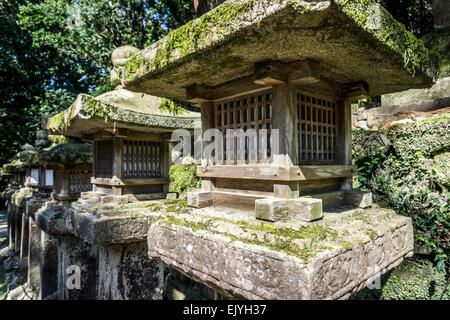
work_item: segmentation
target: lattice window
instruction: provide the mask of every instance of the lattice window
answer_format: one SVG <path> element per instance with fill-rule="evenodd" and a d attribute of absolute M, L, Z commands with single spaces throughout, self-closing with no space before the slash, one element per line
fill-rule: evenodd
<path fill-rule="evenodd" d="M 224 140 L 224 160 L 227 160 L 227 148 L 226 129 L 232 129 L 236 130 L 241 129 L 245 132 L 250 129 L 255 129 L 257 142 L 255 148 L 251 151 L 258 157 L 257 162 L 268 162 L 271 155 L 271 140 L 272 118 L 272 90 L 266 90 L 258 93 L 246 95 L 215 103 L 214 108 L 214 115 L 215 127 L 222 132 Z M 267 129 L 267 156 L 262 155 L 261 143 L 259 133 L 259 129 Z M 249 141 L 250 137 L 245 137 L 245 160 L 249 161 L 249 151 L 251 144 Z M 234 159 L 238 159 L 237 142 L 235 137 L 234 140 Z"/>
<path fill-rule="evenodd" d="M 123 169 L 123 174 L 125 178 L 146 178 L 161 177 L 162 146 L 162 142 L 141 141 L 123 140 L 123 147 L 122 157 Z"/>
<path fill-rule="evenodd" d="M 71 193 L 77 193 L 86 192 L 92 190 L 92 186 L 90 182 L 91 172 L 88 170 L 71 170 L 69 176 L 69 188 Z"/>
<path fill-rule="evenodd" d="M 337 101 L 330 99 L 325 99 L 301 93 L 297 93 L 296 97 L 297 107 L 297 125 L 298 133 L 299 161 L 336 161 L 336 133 L 337 135 L 336 117 Z"/>
<path fill-rule="evenodd" d="M 113 171 L 113 140 L 108 140 L 104 141 L 96 141 L 95 173 L 95 177 L 106 178 L 111 178 Z"/>

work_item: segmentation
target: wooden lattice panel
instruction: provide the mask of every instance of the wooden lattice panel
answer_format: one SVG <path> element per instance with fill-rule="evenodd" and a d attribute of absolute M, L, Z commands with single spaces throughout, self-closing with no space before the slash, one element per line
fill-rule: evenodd
<path fill-rule="evenodd" d="M 314 96 L 298 92 L 296 95 L 297 114 L 298 152 L 299 162 L 320 161 L 332 162 L 336 160 L 336 143 L 337 125 L 336 112 L 338 104 L 336 100 Z"/>
<path fill-rule="evenodd" d="M 224 160 L 226 160 L 226 129 L 232 129 L 237 130 L 241 129 L 245 132 L 249 129 L 255 129 L 257 140 L 256 153 L 258 158 L 258 162 L 269 162 L 260 156 L 260 152 L 259 129 L 267 129 L 267 155 L 265 158 L 271 157 L 271 139 L 272 119 L 272 93 L 270 89 L 256 93 L 237 97 L 230 99 L 214 103 L 214 117 L 215 127 L 222 132 L 224 140 Z M 245 160 L 249 161 L 249 144 L 248 137 L 246 137 L 245 146 Z M 235 160 L 238 156 L 235 149 Z"/>
<path fill-rule="evenodd" d="M 113 171 L 113 144 L 112 140 L 108 140 L 104 141 L 96 141 L 96 146 L 95 169 L 95 177 L 106 178 L 111 178 Z"/>
<path fill-rule="evenodd" d="M 123 143 L 122 159 L 123 167 L 123 176 L 126 178 L 146 178 L 161 177 L 162 146 L 161 142 L 141 141 L 124 140 Z"/>
<path fill-rule="evenodd" d="M 90 182 L 91 172 L 87 170 L 71 170 L 69 176 L 69 188 L 71 193 L 77 193 L 86 192 L 92 190 L 92 186 Z"/>

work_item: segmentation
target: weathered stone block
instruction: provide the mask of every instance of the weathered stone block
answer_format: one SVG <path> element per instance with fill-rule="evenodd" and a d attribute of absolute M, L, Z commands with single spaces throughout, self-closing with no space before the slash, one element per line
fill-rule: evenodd
<path fill-rule="evenodd" d="M 274 222 L 287 217 L 288 213 L 288 202 L 286 199 L 268 198 L 263 199 L 259 199 L 255 201 L 255 215 L 257 219 L 265 220 Z"/>
<path fill-rule="evenodd" d="M 89 244 L 121 244 L 139 241 L 143 241 L 146 237 L 149 224 L 157 215 L 154 213 L 145 214 L 133 212 L 128 215 L 124 214 L 116 216 L 103 216 L 98 218 L 90 212 L 84 211 L 79 208 L 70 208 L 64 211 L 64 220 L 65 226 L 70 232 Z"/>
<path fill-rule="evenodd" d="M 29 239 L 29 227 L 28 216 L 24 214 L 22 214 L 22 223 L 21 221 L 22 227 L 21 235 L 20 256 L 20 265 L 23 270 L 27 269 L 28 265 L 28 261 Z"/>
<path fill-rule="evenodd" d="M 372 204 L 372 194 L 369 192 L 362 192 L 358 190 L 352 190 L 348 191 L 338 191 L 316 194 L 312 197 L 317 198 L 322 200 L 323 209 L 337 208 L 350 205 L 362 208 L 369 208 Z"/>
<path fill-rule="evenodd" d="M 47 208 L 42 208 L 35 213 L 35 223 L 40 229 L 48 234 L 55 236 L 65 235 L 69 234 L 69 230 L 65 227 L 63 217 L 63 208 L 58 206 L 59 207 Z"/>
<path fill-rule="evenodd" d="M 27 283 L 29 287 L 35 290 L 39 290 L 40 280 L 40 250 L 41 234 L 41 230 L 35 225 L 34 221 L 31 217 L 29 220 L 29 239 L 28 262 L 28 270 Z"/>
<path fill-rule="evenodd" d="M 180 270 L 184 274 L 228 296 L 249 299 L 336 299 L 345 298 L 366 285 L 368 281 L 386 272 L 401 262 L 403 258 L 411 255 L 414 247 L 412 223 L 410 218 L 398 215 L 391 210 L 377 208 L 348 210 L 336 213 L 325 212 L 322 220 L 308 223 L 300 222 L 276 222 L 272 224 L 263 224 L 241 212 L 204 208 L 195 210 L 190 214 L 171 215 L 150 226 L 148 234 L 149 257 L 161 259 L 165 263 Z"/>
<path fill-rule="evenodd" d="M 147 244 L 144 242 L 125 245 L 100 246 L 99 251 L 99 268 L 98 272 L 99 278 L 98 295 L 98 299 L 103 300 L 158 300 L 162 299 L 164 276 L 163 263 L 158 260 L 152 260 L 147 257 Z"/>
<path fill-rule="evenodd" d="M 322 200 L 322 206 L 324 210 L 332 208 L 343 207 L 341 206 L 346 206 L 347 204 L 344 200 L 344 196 L 342 191 L 336 191 L 332 192 L 329 192 L 317 194 L 314 194 L 313 197 Z"/>
<path fill-rule="evenodd" d="M 41 300 L 55 293 L 58 288 L 57 284 L 58 258 L 58 239 L 52 236 L 45 233 L 46 232 L 41 232 L 40 251 L 40 282 L 39 299 Z"/>
<path fill-rule="evenodd" d="M 311 221 L 320 219 L 323 217 L 322 206 L 322 201 L 323 200 L 319 199 L 304 197 L 296 199 L 290 199 L 288 202 L 288 216 L 292 217 L 306 221 Z"/>
<path fill-rule="evenodd" d="M 100 201 L 102 195 L 98 193 L 92 192 L 82 192 L 80 196 L 81 199 L 88 200 L 96 200 Z"/>
<path fill-rule="evenodd" d="M 58 250 L 58 298 L 61 300 L 96 300 L 98 260 L 98 245 L 90 245 L 75 237 L 65 236 L 60 239 Z"/>
<path fill-rule="evenodd" d="M 362 208 L 367 208 L 372 206 L 372 193 L 368 192 L 364 192 L 357 190 L 351 190 L 353 191 L 348 191 L 344 192 L 344 201 L 349 204 Z"/>
<path fill-rule="evenodd" d="M 214 196 L 213 192 L 192 191 L 188 193 L 187 197 L 188 201 L 188 206 L 192 207 L 197 208 L 207 207 L 213 205 L 214 197 Z"/>

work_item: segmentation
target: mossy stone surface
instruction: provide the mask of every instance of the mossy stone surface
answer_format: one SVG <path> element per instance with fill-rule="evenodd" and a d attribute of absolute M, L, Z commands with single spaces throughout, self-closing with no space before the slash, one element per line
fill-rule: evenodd
<path fill-rule="evenodd" d="M 283 0 L 278 1 L 260 0 L 228 0 L 211 11 L 173 31 L 164 38 L 131 57 L 125 64 L 122 74 L 124 86 L 131 90 L 179 100 L 186 100 L 185 88 L 193 84 L 203 84 L 212 86 L 253 74 L 253 63 L 269 60 L 288 62 L 310 58 L 323 64 L 322 76 L 342 84 L 362 80 L 369 84 L 370 94 L 374 95 L 430 86 L 437 71 L 437 58 L 401 24 L 394 20 L 387 11 L 370 0 L 343 0 L 321 1 Z M 379 20 L 378 26 L 372 27 L 373 17 Z"/>
<path fill-rule="evenodd" d="M 48 119 L 47 124 L 47 129 L 52 133 L 63 134 L 69 136 L 79 137 L 84 134 L 106 128 L 113 129 L 123 128 L 146 132 L 167 132 L 177 128 L 192 129 L 199 125 L 200 113 L 186 110 L 179 110 L 177 116 L 169 111 L 159 107 L 162 102 L 161 98 L 122 89 L 118 89 L 107 93 L 96 98 L 84 94 L 80 94 L 72 105 L 66 110 Z"/>
<path fill-rule="evenodd" d="M 401 257 L 411 254 L 413 242 L 412 228 L 410 219 L 396 215 L 393 211 L 376 207 L 369 209 L 350 209 L 338 212 L 325 212 L 323 220 L 310 223 L 288 220 L 266 223 L 256 220 L 253 213 L 228 208 L 212 207 L 213 208 L 192 209 L 185 213 L 163 213 L 149 227 L 148 235 L 149 257 L 157 258 L 224 294 L 239 298 L 256 299 L 334 299 L 348 296 L 351 292 L 365 286 L 365 281 L 372 275 L 375 268 L 385 272 L 401 261 Z"/>
<path fill-rule="evenodd" d="M 366 288 L 351 297 L 350 300 L 450 300 L 450 286 L 446 286 L 447 282 L 446 278 L 447 274 L 444 272 L 439 272 L 436 268 L 429 260 L 423 258 L 416 257 L 405 260 L 402 264 L 381 277 L 378 288 L 374 286 L 372 289 Z"/>

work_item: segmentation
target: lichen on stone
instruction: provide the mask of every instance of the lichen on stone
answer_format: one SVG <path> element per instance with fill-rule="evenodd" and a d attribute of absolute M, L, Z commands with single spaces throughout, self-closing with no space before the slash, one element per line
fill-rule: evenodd
<path fill-rule="evenodd" d="M 414 76 L 417 68 L 418 69 L 432 78 L 437 79 L 439 66 L 438 57 L 435 53 L 428 50 L 422 41 L 418 39 L 402 24 L 395 20 L 389 12 L 373 0 L 333 0 L 338 6 L 339 11 L 340 9 L 367 32 L 373 35 L 383 44 L 389 47 L 404 58 L 404 67 Z M 370 19 L 378 19 L 373 24 L 379 23 L 379 26 L 371 26 L 369 23 Z M 376 7 L 377 11 L 373 12 Z M 375 18 L 374 14 L 378 14 Z"/>

